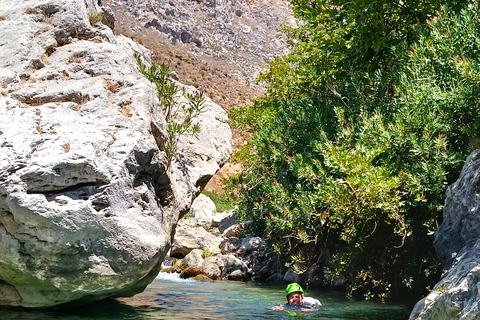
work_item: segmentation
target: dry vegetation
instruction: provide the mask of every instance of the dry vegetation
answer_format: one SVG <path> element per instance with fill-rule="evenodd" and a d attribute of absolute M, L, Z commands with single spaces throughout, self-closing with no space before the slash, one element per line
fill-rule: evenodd
<path fill-rule="evenodd" d="M 187 85 L 191 85 L 205 92 L 209 98 L 227 110 L 231 108 L 237 108 L 245 105 L 249 105 L 253 99 L 260 96 L 264 91 L 262 87 L 255 85 L 247 87 L 246 82 L 233 75 L 241 73 L 238 67 L 222 59 L 200 55 L 196 56 L 190 52 L 187 46 L 179 43 L 173 44 L 161 34 L 157 31 L 152 29 L 139 28 L 131 18 L 121 12 L 115 12 L 117 18 L 115 26 L 115 32 L 131 38 L 148 48 L 155 51 L 157 56 L 163 61 L 168 63 L 171 70 L 175 72 L 180 82 Z M 140 30 L 134 32 L 130 30 L 132 26 L 136 26 L 135 30 Z"/>
<path fill-rule="evenodd" d="M 107 84 L 106 85 L 108 90 L 112 92 L 112 93 L 116 93 L 117 91 L 117 86 L 112 82 L 111 81 L 107 81 Z"/>
<path fill-rule="evenodd" d="M 70 142 L 69 144 L 68 142 L 64 144 L 63 148 L 65 153 L 71 152 L 70 151 Z"/>
<path fill-rule="evenodd" d="M 127 105 L 123 106 L 120 111 L 123 116 L 128 117 L 132 117 L 131 110 L 130 111 L 130 106 L 128 103 Z"/>
<path fill-rule="evenodd" d="M 93 27 L 95 25 L 98 23 L 102 22 L 104 15 L 103 17 L 103 12 L 93 13 L 95 12 L 89 12 L 88 15 L 89 21 Z"/>
<path fill-rule="evenodd" d="M 81 63 L 82 61 L 83 60 L 79 57 L 75 56 L 71 56 L 67 61 L 66 63 L 67 65 L 73 63 Z"/>
<path fill-rule="evenodd" d="M 28 7 L 25 11 L 26 14 L 40 14 L 41 12 L 38 8 L 32 7 Z"/>

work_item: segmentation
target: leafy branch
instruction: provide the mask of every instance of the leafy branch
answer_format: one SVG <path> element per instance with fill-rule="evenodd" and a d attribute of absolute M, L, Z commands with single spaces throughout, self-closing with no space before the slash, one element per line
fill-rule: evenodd
<path fill-rule="evenodd" d="M 187 92 L 184 87 L 181 91 L 177 85 L 171 78 L 171 73 L 168 64 L 163 62 L 159 62 L 153 51 L 150 57 L 137 53 L 134 54 L 140 73 L 143 75 L 156 86 L 157 95 L 161 104 L 167 125 L 167 140 L 165 144 L 165 157 L 167 161 L 167 166 L 169 167 L 177 152 L 178 144 L 180 137 L 188 135 L 198 138 L 198 134 L 200 131 L 199 123 L 194 123 L 194 119 L 204 112 L 205 104 L 205 97 L 202 91 Z M 187 104 L 179 102 L 182 96 L 187 100 Z"/>

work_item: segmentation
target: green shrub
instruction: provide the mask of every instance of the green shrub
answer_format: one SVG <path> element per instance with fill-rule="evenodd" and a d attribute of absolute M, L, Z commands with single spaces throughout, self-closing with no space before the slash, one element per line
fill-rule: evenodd
<path fill-rule="evenodd" d="M 97 13 L 93 12 L 89 12 L 88 15 L 89 21 L 92 26 L 93 26 L 101 22 L 102 22 L 104 17 L 103 12 L 99 12 Z"/>
<path fill-rule="evenodd" d="M 208 248 L 204 248 L 203 250 L 202 248 L 202 255 L 201 255 L 203 259 L 205 259 L 213 255 L 213 254 Z"/>
<path fill-rule="evenodd" d="M 236 201 L 232 195 L 228 193 L 218 194 L 204 190 L 202 193 L 210 198 L 215 204 L 216 210 L 217 212 L 221 212 L 228 211 L 234 209 L 235 205 L 236 205 Z"/>
<path fill-rule="evenodd" d="M 135 57 L 140 72 L 156 86 L 157 94 L 163 110 L 167 124 L 167 140 L 162 148 L 165 153 L 165 157 L 167 161 L 167 166 L 169 167 L 177 152 L 177 146 L 181 136 L 191 135 L 197 138 L 200 131 L 199 123 L 194 123 L 194 119 L 204 112 L 205 97 L 203 91 L 196 91 L 189 93 L 184 89 L 180 91 L 176 83 L 171 79 L 171 75 L 169 67 L 167 63 L 160 63 L 154 53 L 149 57 L 136 53 Z M 185 104 L 178 102 L 180 93 L 189 102 Z"/>
<path fill-rule="evenodd" d="M 460 11 L 452 10 L 458 3 L 433 10 L 430 4 L 412 29 L 398 19 L 400 37 L 368 40 L 365 34 L 350 33 L 369 30 L 368 23 L 358 25 L 342 24 L 356 14 L 363 15 L 357 8 L 347 7 L 339 13 L 343 20 L 335 20 L 335 12 L 315 2 L 293 1 L 309 19 L 304 26 L 291 32 L 298 41 L 289 56 L 272 62 L 270 71 L 261 77 L 269 82 L 268 95 L 257 101 L 251 112 L 235 112 L 239 118 L 233 120 L 250 122 L 249 115 L 256 114 L 261 118 L 251 126 L 256 129 L 251 146 L 242 151 L 247 170 L 230 182 L 242 192 L 238 210 L 244 220 L 252 220 L 250 232 L 264 235 L 277 252 L 291 257 L 288 266 L 296 271 L 303 271 L 313 264 L 324 267 L 322 277 L 326 285 L 338 277 L 347 277 L 349 294 L 368 298 L 408 295 L 415 298 L 426 292 L 426 288 L 438 280 L 440 269 L 433 247 L 433 232 L 441 221 L 445 189 L 457 178 L 466 157 L 479 137 L 480 113 L 480 41 L 472 30 L 480 30 L 479 14 L 476 7 L 466 6 Z M 345 40 L 344 47 L 326 43 L 328 39 Z M 322 23 L 339 25 L 322 34 Z M 381 2 L 388 13 L 396 4 Z M 377 1 L 366 1 L 370 13 Z M 416 5 L 416 1 L 406 1 L 406 7 Z M 360 55 L 348 60 L 356 49 Z M 389 54 L 372 57 L 381 52 Z"/>

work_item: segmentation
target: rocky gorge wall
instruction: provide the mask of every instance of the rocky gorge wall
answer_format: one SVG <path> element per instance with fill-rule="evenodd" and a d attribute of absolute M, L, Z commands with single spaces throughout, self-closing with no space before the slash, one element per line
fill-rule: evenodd
<path fill-rule="evenodd" d="M 109 26 L 114 21 L 110 10 L 91 0 L 36 0 L 15 2 L 0 0 L 0 156 L 0 305 L 28 307 L 42 307 L 135 294 L 143 290 L 155 277 L 170 246 L 177 221 L 183 215 L 211 177 L 228 159 L 231 153 L 231 134 L 226 114 L 222 108 L 207 99 L 206 110 L 197 120 L 201 129 L 198 139 L 182 137 L 176 159 L 168 167 L 162 150 L 166 135 L 166 124 L 153 85 L 140 75 L 133 57 L 134 52 L 147 53 L 145 48 L 122 36 L 115 36 Z"/>
<path fill-rule="evenodd" d="M 447 189 L 445 207 L 443 216 L 444 220 L 435 233 L 434 245 L 444 270 L 441 279 L 427 296 L 417 303 L 410 316 L 411 320 L 417 319 L 425 320 L 480 319 L 480 174 L 480 150 L 477 150 L 468 157 L 458 180 Z"/>

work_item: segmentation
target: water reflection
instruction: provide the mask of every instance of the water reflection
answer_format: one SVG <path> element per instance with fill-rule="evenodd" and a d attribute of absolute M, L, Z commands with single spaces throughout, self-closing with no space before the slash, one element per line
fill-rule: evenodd
<path fill-rule="evenodd" d="M 0 308 L 0 319 L 5 320 L 59 320 L 57 319 L 74 320 L 97 319 L 99 320 L 124 319 L 143 319 L 136 316 L 136 314 L 141 310 L 137 310 L 133 307 L 113 299 L 109 299 L 101 301 L 95 302 L 84 306 L 64 308 L 55 308 L 30 310 L 28 309 L 16 309 Z"/>

